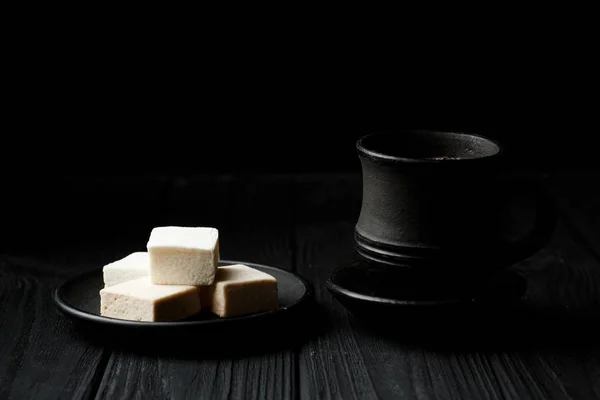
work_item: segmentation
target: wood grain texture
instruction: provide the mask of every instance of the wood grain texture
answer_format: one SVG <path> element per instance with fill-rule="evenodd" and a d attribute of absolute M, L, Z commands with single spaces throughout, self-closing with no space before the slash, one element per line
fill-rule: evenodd
<path fill-rule="evenodd" d="M 353 259 L 353 223 L 356 219 L 358 210 L 357 195 L 360 191 L 360 183 L 357 176 L 334 175 L 325 179 L 318 176 L 297 177 L 294 192 L 297 219 L 296 228 L 296 239 L 297 245 L 296 260 L 298 272 L 315 283 L 315 296 L 320 308 L 320 318 L 316 320 L 321 326 L 321 334 L 301 347 L 299 356 L 300 380 L 300 398 L 307 399 L 321 398 L 325 399 L 350 398 L 364 399 L 377 398 L 378 391 L 370 377 L 371 364 L 362 355 L 344 309 L 335 304 L 323 285 L 329 274 L 334 268 Z"/>
<path fill-rule="evenodd" d="M 75 176 L 52 179 L 35 178 L 31 181 L 19 181 L 7 186 L 13 194 L 2 211 L 4 223 L 0 243 L 0 282 L 0 298 L 2 318 L 0 324 L 0 398 L 91 398 L 95 395 L 111 351 L 93 343 L 76 330 L 69 319 L 58 313 L 51 301 L 52 290 L 65 279 L 87 271 L 99 268 L 134 251 L 143 250 L 151 227 L 157 222 L 152 219 L 162 215 L 166 182 L 163 177 L 79 177 Z"/>
<path fill-rule="evenodd" d="M 527 279 L 529 289 L 524 301 L 513 310 L 503 310 L 503 315 L 475 315 L 477 320 L 460 326 L 458 319 L 455 325 L 428 323 L 428 332 L 408 324 L 399 331 L 374 329 L 346 315 L 341 306 L 331 298 L 322 285 L 316 286 L 317 296 L 332 326 L 318 339 L 300 349 L 300 385 L 302 398 L 408 398 L 419 399 L 442 398 L 529 398 L 533 399 L 562 398 L 586 399 L 600 397 L 600 371 L 597 341 L 584 330 L 594 330 L 597 320 L 580 319 L 582 312 L 598 313 L 599 286 L 597 280 L 600 267 L 588 249 L 571 236 L 565 222 L 561 221 L 551 242 L 542 251 L 514 268 Z M 317 182 L 306 182 L 298 190 L 310 197 L 301 202 L 315 205 L 323 213 L 308 215 L 298 226 L 298 270 L 317 282 L 323 282 L 331 270 L 351 259 L 353 226 L 351 218 L 356 217 L 356 205 L 352 200 L 361 186 L 350 177 L 322 180 L 323 189 L 316 189 Z M 570 324 L 573 330 L 565 332 L 565 324 Z M 410 335 L 412 329 L 418 334 Z"/>
<path fill-rule="evenodd" d="M 65 398 L 86 398 L 93 394 L 95 382 L 102 375 L 104 368 L 103 359 L 107 351 L 78 338 L 69 321 L 58 314 L 50 300 L 50 293 L 59 281 L 55 278 L 30 273 L 31 265 L 19 265 L 0 258 L 0 398 L 6 399 Z"/>
<path fill-rule="evenodd" d="M 0 398 L 202 398 L 447 399 L 600 399 L 600 330 L 600 265 L 597 250 L 599 203 L 588 177 L 549 179 L 545 182 L 560 206 L 560 221 L 551 242 L 542 251 L 511 269 L 528 281 L 528 293 L 518 304 L 477 314 L 470 320 L 448 318 L 416 326 L 407 320 L 400 330 L 375 327 L 350 316 L 328 293 L 322 284 L 334 268 L 353 259 L 353 229 L 360 210 L 361 178 L 358 174 L 301 175 L 292 176 L 230 174 L 148 179 L 106 178 L 58 186 L 76 198 L 62 205 L 60 199 L 49 200 L 42 210 L 34 211 L 38 224 L 54 224 L 65 218 L 65 230 L 36 251 L 10 244 L 27 237 L 28 231 L 22 229 L 0 246 Z M 68 319 L 58 314 L 50 300 L 50 291 L 62 280 L 143 248 L 152 225 L 216 226 L 220 229 L 222 258 L 263 263 L 296 271 L 313 282 L 318 305 L 309 323 L 318 327 L 317 335 L 298 345 L 259 354 L 218 355 L 193 352 L 187 355 L 145 354 L 95 345 L 73 329 Z M 64 240 L 81 235 L 77 246 L 65 246 Z M 51 184 L 30 189 L 23 188 L 34 194 L 42 188 L 51 189 Z M 99 230 L 81 230 L 89 222 Z M 105 202 L 107 211 L 93 214 Z M 53 208 L 60 212 L 54 216 L 44 214 Z"/>
<path fill-rule="evenodd" d="M 340 246 L 353 236 L 346 233 L 352 229 L 352 225 L 345 223 L 324 223 L 317 226 L 300 226 L 297 233 L 298 245 L 297 265 L 299 273 L 315 283 L 315 295 L 320 307 L 320 315 L 314 322 L 321 324 L 321 334 L 300 348 L 300 397 L 304 399 L 323 398 L 327 399 L 345 398 L 343 399 L 358 398 L 363 399 L 376 398 L 377 390 L 370 377 L 370 369 L 369 360 L 365 360 L 360 352 L 354 332 L 343 309 L 335 304 L 322 285 L 329 272 L 340 263 L 352 258 L 351 246 Z"/>
<path fill-rule="evenodd" d="M 262 263 L 293 270 L 291 243 L 292 221 L 289 180 L 283 177 L 248 177 L 236 175 L 223 175 L 218 177 L 204 176 L 176 179 L 168 197 L 167 211 L 161 225 L 212 226 L 219 228 L 221 259 Z M 258 355 L 248 355 L 229 358 L 219 356 L 207 358 L 200 354 L 181 359 L 161 355 L 156 357 L 135 355 L 120 350 L 112 353 L 98 391 L 98 398 L 215 398 L 293 399 L 296 393 L 296 357 L 294 348 Z M 243 340 L 244 332 L 239 332 L 238 340 Z M 217 344 L 206 343 L 207 347 Z"/>

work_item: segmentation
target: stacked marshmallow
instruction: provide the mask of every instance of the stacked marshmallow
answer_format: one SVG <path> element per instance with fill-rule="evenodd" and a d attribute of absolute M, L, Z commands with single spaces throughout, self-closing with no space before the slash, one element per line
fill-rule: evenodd
<path fill-rule="evenodd" d="M 219 267 L 219 233 L 217 229 L 208 227 L 187 227 L 168 226 L 153 228 L 147 244 L 147 252 L 136 252 L 103 267 L 103 272 L 105 287 L 100 291 L 101 307 L 101 315 L 114 318 L 139 321 L 175 321 L 190 317 L 205 309 L 221 317 L 232 317 L 277 309 L 277 281 L 270 275 L 242 264 Z"/>

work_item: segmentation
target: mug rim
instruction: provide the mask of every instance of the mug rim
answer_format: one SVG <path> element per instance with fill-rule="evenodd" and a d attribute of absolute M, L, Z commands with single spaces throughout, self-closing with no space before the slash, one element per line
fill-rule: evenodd
<path fill-rule="evenodd" d="M 483 135 L 467 132 L 460 132 L 437 130 L 429 130 L 416 129 L 412 130 L 402 130 L 395 133 L 391 132 L 376 132 L 367 134 L 358 139 L 356 143 L 356 147 L 360 155 L 366 156 L 374 160 L 379 161 L 400 162 L 404 163 L 435 164 L 467 162 L 474 162 L 496 158 L 502 155 L 504 151 L 502 147 L 497 141 Z M 415 158 L 400 156 L 394 156 L 370 149 L 363 145 L 363 141 L 374 136 L 382 136 L 404 134 L 407 133 L 433 133 L 453 136 L 466 137 L 470 137 L 484 140 L 494 145 L 497 150 L 495 153 L 487 155 L 467 158 L 437 159 Z"/>

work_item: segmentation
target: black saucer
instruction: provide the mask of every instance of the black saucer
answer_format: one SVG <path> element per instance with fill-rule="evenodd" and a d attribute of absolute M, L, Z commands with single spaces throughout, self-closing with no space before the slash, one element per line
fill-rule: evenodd
<path fill-rule="evenodd" d="M 507 270 L 488 276 L 461 275 L 456 273 L 390 266 L 373 263 L 359 259 L 336 269 L 331 274 L 325 285 L 331 294 L 355 316 L 371 316 L 400 311 L 407 312 L 439 311 L 444 312 L 450 309 L 466 309 L 512 304 L 523 296 L 527 287 L 525 280 L 519 275 Z"/>

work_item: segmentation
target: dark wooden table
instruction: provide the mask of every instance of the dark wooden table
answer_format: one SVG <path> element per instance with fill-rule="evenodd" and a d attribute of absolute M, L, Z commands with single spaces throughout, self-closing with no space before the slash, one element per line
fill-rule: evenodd
<path fill-rule="evenodd" d="M 176 174 L 147 176 L 32 177 L 5 183 L 0 265 L 0 399 L 109 398 L 245 398 L 470 399 L 600 399 L 600 356 L 594 315 L 600 316 L 600 194 L 597 171 L 571 171 L 538 176 L 556 199 L 560 217 L 553 239 L 542 251 L 512 268 L 527 280 L 528 290 L 522 304 L 529 311 L 526 318 L 500 319 L 501 323 L 478 329 L 475 338 L 457 324 L 444 324 L 419 341 L 412 336 L 374 331 L 347 314 L 322 285 L 331 270 L 354 257 L 352 235 L 360 207 L 361 189 L 360 174 L 271 175 L 236 174 L 181 176 Z M 98 267 L 136 250 L 143 250 L 151 227 L 165 224 L 214 226 L 220 229 L 222 258 L 269 264 L 297 272 L 314 283 L 317 306 L 327 322 L 319 334 L 289 348 L 263 354 L 235 357 L 187 358 L 137 354 L 91 342 L 52 306 L 51 291 L 64 279 Z"/>

